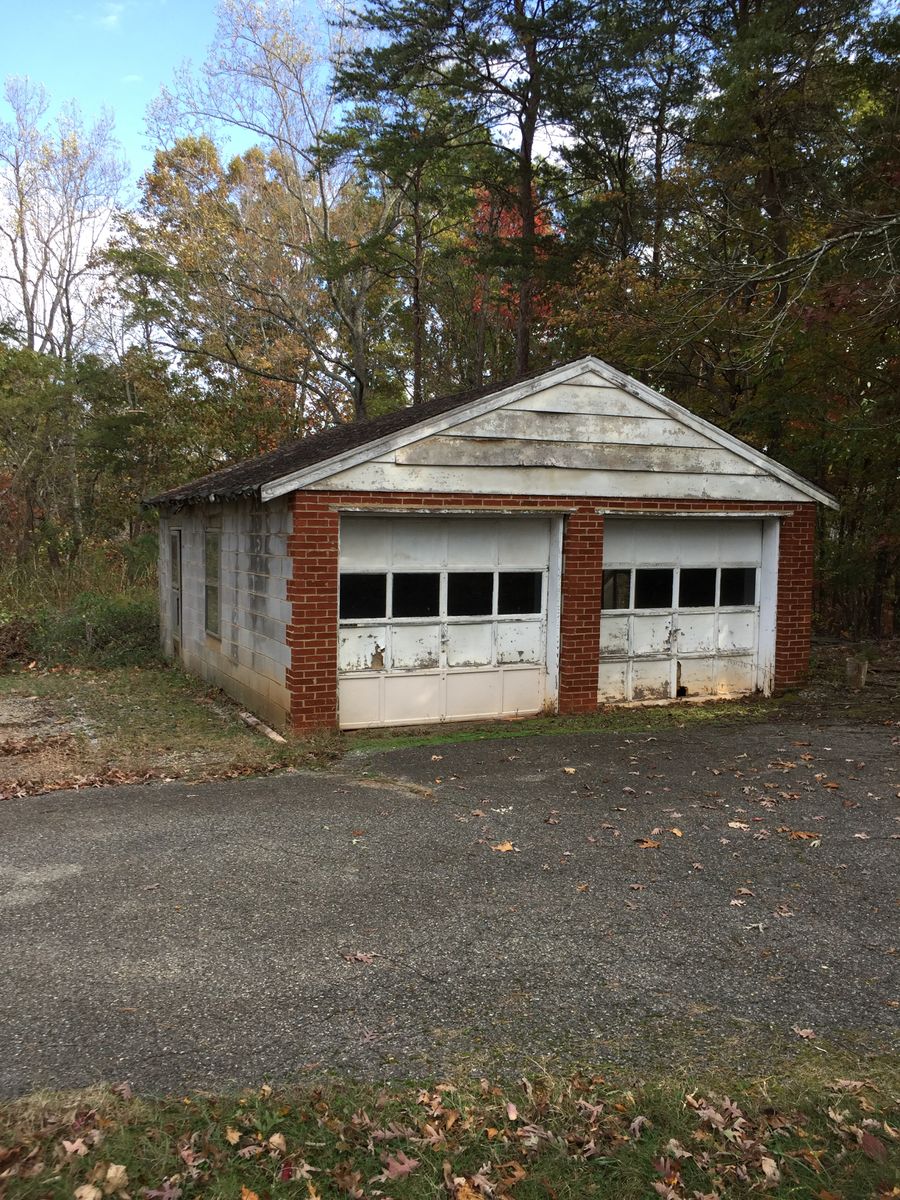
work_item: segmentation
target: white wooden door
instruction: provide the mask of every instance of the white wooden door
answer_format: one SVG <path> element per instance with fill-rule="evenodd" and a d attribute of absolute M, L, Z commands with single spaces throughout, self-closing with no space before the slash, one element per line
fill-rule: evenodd
<path fill-rule="evenodd" d="M 558 620 L 558 576 L 551 569 L 552 524 L 550 518 L 406 517 L 345 516 L 341 522 L 339 668 L 340 726 L 349 728 L 534 714 L 555 698 L 555 672 L 548 672 L 548 624 Z"/>
<path fill-rule="evenodd" d="M 748 694 L 757 688 L 763 522 L 743 519 L 607 519 L 605 524 L 600 671 L 598 697 L 601 702 L 642 701 Z"/>

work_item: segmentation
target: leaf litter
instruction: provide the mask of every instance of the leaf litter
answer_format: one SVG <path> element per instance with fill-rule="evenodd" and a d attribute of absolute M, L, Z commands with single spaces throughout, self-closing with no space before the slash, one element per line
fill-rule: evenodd
<path fill-rule="evenodd" d="M 729 1093 L 660 1083 L 622 1089 L 587 1071 L 560 1078 L 542 1072 L 532 1079 L 384 1086 L 321 1084 L 281 1091 L 268 1086 L 229 1096 L 204 1094 L 155 1100 L 94 1092 L 90 1108 L 69 1097 L 44 1096 L 0 1109 L 0 1189 L 12 1198 L 38 1196 L 58 1200 L 178 1200 L 223 1195 L 249 1200 L 353 1198 L 357 1200 L 444 1197 L 448 1200 L 513 1200 L 520 1195 L 627 1197 L 662 1196 L 669 1200 L 722 1200 L 759 1195 L 882 1199 L 894 1195 L 899 1122 L 885 1091 L 860 1078 L 818 1083 L 812 1093 L 782 1092 L 770 1080 Z"/>

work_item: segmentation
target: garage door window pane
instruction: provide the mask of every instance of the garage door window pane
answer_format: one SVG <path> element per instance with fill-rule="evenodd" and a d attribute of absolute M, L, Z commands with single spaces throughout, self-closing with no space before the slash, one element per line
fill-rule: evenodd
<path fill-rule="evenodd" d="M 392 614 L 394 618 L 412 618 L 433 617 L 439 614 L 440 577 L 438 573 L 395 573 L 393 577 Z"/>
<path fill-rule="evenodd" d="M 603 571 L 602 609 L 626 609 L 630 607 L 631 573 L 629 569 L 612 569 Z"/>
<path fill-rule="evenodd" d="M 382 618 L 386 616 L 386 574 L 343 573 L 340 577 L 340 619 L 357 619 Z"/>
<path fill-rule="evenodd" d="M 679 592 L 679 608 L 713 607 L 715 603 L 716 585 L 716 568 L 682 568 L 680 573 Z"/>
<path fill-rule="evenodd" d="M 673 587 L 673 570 L 669 568 L 638 568 L 635 573 L 635 609 L 659 609 L 672 607 Z"/>
<path fill-rule="evenodd" d="M 494 577 L 492 572 L 454 572 L 448 574 L 447 612 L 449 616 L 490 616 L 493 611 L 493 581 Z"/>
<path fill-rule="evenodd" d="M 498 603 L 498 613 L 502 615 L 541 613 L 542 589 L 542 576 L 540 572 L 501 572 L 499 576 Z"/>
<path fill-rule="evenodd" d="M 756 604 L 756 568 L 722 568 L 721 573 L 720 598 L 720 605 L 727 606 L 744 606 Z"/>

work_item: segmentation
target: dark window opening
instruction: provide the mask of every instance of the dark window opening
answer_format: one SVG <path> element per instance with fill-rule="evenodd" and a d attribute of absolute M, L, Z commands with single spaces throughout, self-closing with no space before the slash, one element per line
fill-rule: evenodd
<path fill-rule="evenodd" d="M 394 573 L 393 580 L 392 615 L 396 618 L 436 617 L 439 613 L 440 579 L 439 573 Z"/>
<path fill-rule="evenodd" d="M 540 613 L 542 608 L 542 574 L 538 572 L 501 572 L 499 576 L 498 603 L 498 613 L 502 615 Z"/>
<path fill-rule="evenodd" d="M 612 569 L 603 571 L 602 609 L 626 609 L 630 607 L 631 573 L 629 569 Z"/>
<path fill-rule="evenodd" d="M 756 568 L 721 568 L 720 597 L 719 604 L 725 606 L 754 605 L 756 600 Z"/>
<path fill-rule="evenodd" d="M 385 618 L 386 614 L 386 574 L 345 573 L 340 575 L 340 618 L 345 619 Z"/>
<path fill-rule="evenodd" d="M 672 607 L 673 587 L 673 570 L 669 568 L 638 568 L 635 573 L 635 596 L 634 607 L 638 609 L 660 609 Z"/>
<path fill-rule="evenodd" d="M 447 614 L 451 616 L 487 616 L 493 613 L 493 572 L 455 572 L 448 575 Z"/>
<path fill-rule="evenodd" d="M 679 608 L 688 608 L 711 607 L 715 605 L 716 583 L 717 568 L 682 568 L 680 573 L 679 592 Z"/>
<path fill-rule="evenodd" d="M 206 632 L 217 639 L 220 635 L 220 590 L 221 568 L 221 533 L 217 530 L 205 530 L 205 589 L 204 604 L 205 626 Z"/>

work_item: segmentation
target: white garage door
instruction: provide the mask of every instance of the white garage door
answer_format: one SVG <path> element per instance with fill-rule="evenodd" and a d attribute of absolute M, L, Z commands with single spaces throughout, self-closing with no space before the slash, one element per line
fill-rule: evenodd
<path fill-rule="evenodd" d="M 599 698 L 601 702 L 662 700 L 702 696 L 747 694 L 757 688 L 760 620 L 760 571 L 762 560 L 763 522 L 754 520 L 702 519 L 607 519 L 605 527 Z"/>
<path fill-rule="evenodd" d="M 346 516 L 341 520 L 339 693 L 340 725 L 349 728 L 539 713 L 548 697 L 548 601 L 551 597 L 550 567 L 552 530 L 550 518 L 459 518 Z"/>

